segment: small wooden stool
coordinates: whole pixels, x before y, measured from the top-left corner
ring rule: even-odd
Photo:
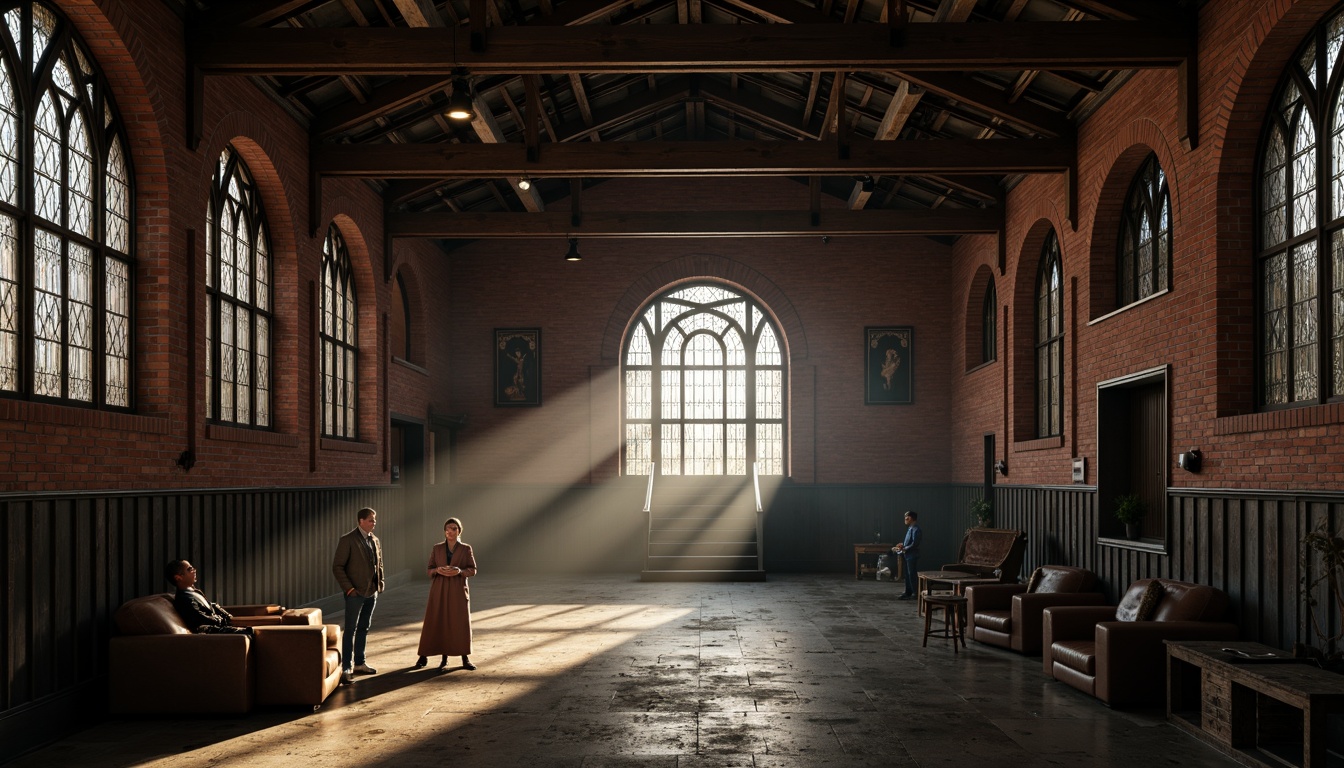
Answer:
[[[924,600],[925,605],[923,647],[927,647],[927,642],[930,635],[951,639],[955,652],[959,652],[958,643],[965,648],[963,612],[968,599],[963,596],[953,595],[925,595]],[[940,607],[943,612],[943,626],[939,629],[931,628],[932,614]]]

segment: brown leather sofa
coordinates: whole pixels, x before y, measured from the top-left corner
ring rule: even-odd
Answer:
[[[1058,565],[1044,565],[1035,570],[1027,584],[985,584],[969,586],[966,591],[970,635],[975,641],[1007,648],[1025,654],[1039,654],[1042,650],[1042,622],[1044,610],[1049,607],[1069,605],[1104,605],[1105,597],[1094,591],[1096,576],[1087,569]]]
[[[1165,695],[1166,667],[1164,640],[1233,640],[1238,636],[1237,626],[1227,620],[1229,599],[1224,591],[1209,586],[1164,579],[1144,579],[1133,582],[1118,606],[1071,606],[1046,608],[1043,615],[1043,670],[1049,675],[1096,697],[1111,706],[1160,703]]]
[[[253,637],[241,634],[192,634],[172,606],[172,594],[158,594],[129,600],[113,615],[119,634],[111,639],[109,672],[110,710],[114,713],[245,713],[255,705],[306,705],[316,709],[340,683],[341,627],[322,623],[321,609],[284,609],[277,606],[227,606],[236,625],[254,627]]]
[[[1026,535],[1024,531],[1016,529],[997,529],[975,527],[966,532],[960,545],[957,562],[943,565],[941,570],[966,572],[985,577],[997,575],[1002,583],[1015,583],[1018,579],[1025,553]]]

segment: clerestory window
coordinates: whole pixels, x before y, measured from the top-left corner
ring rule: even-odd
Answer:
[[[1123,307],[1169,288],[1172,234],[1170,216],[1170,195],[1166,178],[1154,154],[1149,153],[1130,187],[1122,219],[1117,258],[1117,307]]]
[[[786,367],[779,334],[768,314],[755,302],[723,286],[705,284],[678,288],[653,300],[641,310],[628,338],[624,359],[625,473],[648,476],[656,466],[662,475],[745,475],[756,462],[762,475],[783,475],[785,470]]]
[[[78,34],[61,14],[42,3],[20,3],[6,11],[0,30],[0,393],[86,406],[129,409],[132,404],[133,186],[123,129],[108,87]]]
[[[1318,25],[1307,37],[1283,73],[1262,132],[1256,204],[1258,240],[1256,271],[1258,302],[1258,401],[1265,408],[1325,402],[1344,395],[1344,108],[1339,75],[1344,57],[1344,15],[1341,11]]]
[[[206,402],[209,419],[244,426],[271,427],[271,348],[272,306],[271,255],[264,213],[258,192],[243,160],[230,148],[220,155],[212,182],[207,211],[207,259],[206,288],[208,304],[206,359]]]

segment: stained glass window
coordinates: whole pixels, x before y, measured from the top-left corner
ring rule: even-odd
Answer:
[[[1168,289],[1172,238],[1169,189],[1166,178],[1154,154],[1150,153],[1143,163],[1130,188],[1122,218],[1117,266],[1117,306],[1124,306]]]
[[[0,31],[0,393],[98,407],[130,408],[132,404],[131,296],[133,289],[133,191],[125,141],[106,83],[95,70],[81,40],[62,15],[41,3],[22,3],[5,12]]]
[[[1344,53],[1344,13],[1337,13],[1313,29],[1283,74],[1261,137],[1257,197],[1258,397],[1261,407],[1272,408],[1324,402],[1344,396],[1344,128],[1344,100],[1335,73]]]
[[[1036,292],[1036,332],[1035,336],[1036,368],[1036,393],[1037,437],[1061,436],[1063,416],[1063,297],[1061,257],[1057,238],[1052,230],[1048,235],[1043,249],[1038,274]]]
[[[994,281],[990,279],[986,286],[984,299],[982,304],[981,363],[987,363],[995,360],[997,352],[997,319],[998,307]]]
[[[207,287],[208,311],[205,377],[207,414],[212,420],[251,427],[271,427],[272,391],[269,330],[272,326],[270,249],[264,211],[259,194],[243,159],[231,148],[221,153],[212,181],[206,220]]]
[[[357,307],[352,263],[345,243],[338,229],[333,225],[328,228],[323,254],[320,328],[321,356],[322,428],[323,436],[351,439],[357,438],[356,406],[357,402]]]
[[[766,313],[751,300],[719,285],[692,285],[662,295],[640,310],[627,342],[623,375],[624,388],[625,472],[631,475],[649,475],[656,466],[663,475],[745,475],[754,462],[763,476],[785,474],[785,399],[787,374],[778,333]]]

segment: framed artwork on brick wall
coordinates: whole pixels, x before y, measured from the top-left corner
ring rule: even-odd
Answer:
[[[868,326],[864,328],[865,340],[865,405],[913,404],[913,326]]]
[[[494,403],[495,407],[533,407],[541,405],[541,328],[495,328],[494,333],[495,373]]]

